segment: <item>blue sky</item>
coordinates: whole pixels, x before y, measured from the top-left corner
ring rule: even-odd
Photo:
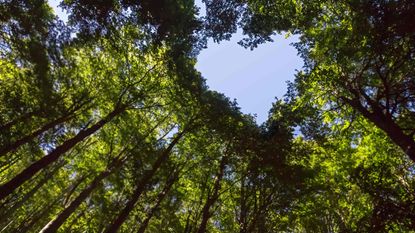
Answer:
[[[196,67],[207,81],[208,86],[212,89],[223,93],[231,99],[236,99],[243,113],[256,114],[259,125],[267,119],[269,110],[276,97],[281,98],[286,92],[286,82],[293,79],[297,69],[301,69],[303,64],[301,58],[298,57],[296,49],[289,44],[296,41],[297,37],[292,37],[285,39],[283,35],[274,36],[274,42],[263,44],[252,51],[237,44],[243,37],[240,32],[232,37],[230,41],[223,41],[219,44],[209,41],[208,48],[202,51],[198,57],[198,61]],[[57,8],[59,0],[50,0],[49,2],[59,16],[65,21],[66,15],[61,9]],[[200,0],[196,0],[196,4],[201,7],[200,14],[205,14]]]
[[[223,41],[219,44],[209,41],[207,48],[200,53],[196,67],[207,81],[208,86],[212,89],[223,93],[231,99],[236,99],[243,113],[256,114],[256,119],[258,124],[263,123],[268,117],[268,112],[272,105],[275,101],[275,97],[281,98],[286,92],[287,88],[287,81],[292,81],[297,70],[301,69],[303,65],[302,59],[298,57],[296,49],[289,44],[297,41],[297,37],[292,36],[287,39],[282,35],[273,36],[274,42],[263,44],[253,50],[246,49],[236,43],[244,37],[240,31],[232,37],[230,41]],[[201,0],[195,0],[196,4],[200,9],[200,15],[205,15],[205,7]]]
[[[275,101],[275,97],[282,97],[286,92],[287,87],[286,82],[293,79],[297,69],[300,70],[303,64],[301,58],[298,57],[296,49],[289,45],[297,39],[293,37],[286,39],[281,35],[274,37],[275,41],[272,43],[263,44],[252,51],[236,44],[243,36],[239,33],[232,37],[231,41],[225,41],[217,44],[210,41],[207,49],[203,50],[198,58],[198,62],[196,66],[206,80],[209,88],[223,93],[231,99],[236,99],[243,113],[257,114],[257,123],[262,123],[267,119],[269,110]]]

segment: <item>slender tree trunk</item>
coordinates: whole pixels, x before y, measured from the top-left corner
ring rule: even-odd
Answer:
[[[252,220],[249,225],[246,232],[253,232],[256,227],[257,229],[259,224],[257,223],[260,217],[261,213],[261,209],[255,208],[254,212],[253,210],[253,215]]]
[[[9,223],[0,230],[0,233],[4,232],[4,231],[16,221],[16,219],[12,219]]]
[[[83,103],[78,106],[72,110],[64,116],[62,116],[44,125],[37,130],[19,139],[14,142],[2,147],[0,150],[0,157],[1,157],[12,151],[16,150],[21,146],[27,143],[32,141],[37,137],[43,133],[57,126],[58,125],[62,124],[76,116],[75,115],[76,111],[77,111],[83,107],[85,103]]]
[[[246,202],[247,200],[245,186],[245,175],[241,180],[240,199],[240,212],[239,221],[240,233],[246,233],[246,229],[247,215],[248,214]]]
[[[182,137],[186,131],[182,131],[182,132],[178,134],[166,149],[157,159],[153,165],[151,170],[149,170],[144,173],[143,178],[139,182],[136,187],[130,199],[124,208],[119,214],[113,222],[107,228],[104,232],[107,233],[113,233],[117,232],[128,216],[133,209],[136,203],[144,190],[145,186],[151,179],[160,167],[168,158],[171,152],[174,147]]]
[[[0,166],[0,174],[1,174],[7,170],[19,161],[20,161],[20,158],[17,156],[13,157],[15,158],[11,158],[11,160],[6,162]]]
[[[213,194],[208,196],[205,204],[202,210],[202,220],[199,226],[198,233],[205,233],[206,231],[208,221],[210,218],[212,214],[210,211],[210,209],[215,203],[219,197],[219,191],[221,187],[221,181],[224,175],[224,171],[226,164],[227,157],[223,156],[220,163],[219,170],[218,174],[217,174],[213,189]]]
[[[23,122],[27,121],[33,116],[40,113],[42,111],[38,110],[35,110],[37,111],[32,111],[24,114],[20,116],[15,119],[8,122],[0,126],[0,132],[3,132],[9,129],[13,126],[20,122],[24,121]]]
[[[0,201],[6,197],[23,184],[44,168],[56,161],[58,158],[71,149],[80,142],[100,129],[107,123],[117,116],[121,114],[126,108],[124,107],[120,107],[115,109],[103,119],[102,119],[92,126],[85,130],[80,131],[77,135],[70,139],[66,141],[61,145],[56,148],[50,153],[31,165],[25,169],[11,180],[0,187]]]
[[[260,193],[258,199],[255,193],[254,210],[252,214],[253,216],[251,221],[248,227],[246,232],[255,232],[255,231],[255,227],[257,229],[256,231],[259,232],[266,232],[264,221],[264,215],[266,212],[268,207],[271,203],[272,196],[272,192],[266,196],[265,195],[265,190],[259,190]]]
[[[88,178],[89,174],[88,173],[84,175],[83,175],[79,178],[78,178],[77,182],[74,183],[69,189],[66,193],[65,197],[62,203],[63,206],[67,206],[68,203],[72,195],[79,186]]]
[[[191,214],[192,214],[191,210],[190,210],[187,218],[185,227],[184,232],[185,233],[190,233],[192,230],[192,225],[191,227],[190,222]]]
[[[141,225],[137,232],[138,233],[144,233],[149,223],[155,212],[160,205],[163,200],[167,194],[170,190],[174,183],[177,179],[178,178],[178,174],[174,174],[173,177],[169,178],[165,186],[162,191],[158,194],[156,204],[152,207],[148,213],[146,218]]]
[[[113,160],[106,170],[102,172],[96,177],[94,179],[73,201],[55,218],[48,223],[48,224],[44,226],[40,232],[44,233],[47,232],[56,232],[59,228],[70,216],[85,200],[102,182],[105,178],[112,174],[114,170],[122,166],[125,162],[125,160],[120,159],[121,155],[127,150],[122,150],[120,154],[115,158]]]
[[[53,128],[58,125],[63,123],[72,118],[74,116],[63,116],[48,123],[43,126],[37,130],[17,140],[16,141],[4,146],[0,149],[0,157],[1,157],[12,151],[16,150],[21,146],[33,140],[44,132],[48,131],[48,130]]]
[[[82,211],[78,213],[69,224],[69,228],[65,230],[67,231],[65,232],[76,232],[73,229],[73,228],[81,218],[82,217],[85,215],[86,210],[80,210]]]
[[[54,219],[47,224],[43,228],[40,232],[56,232],[58,229],[66,220],[76,209],[89,195],[92,191],[94,189],[99,185],[100,181],[101,175],[105,175],[104,176],[108,175],[108,172],[105,172],[105,174],[101,173],[100,176],[96,177],[90,185],[80,193],[80,195],[67,207]]]
[[[33,215],[29,218],[24,221],[15,229],[11,232],[21,233],[24,233],[29,232],[29,228],[30,229],[40,220],[45,217],[55,204],[56,205],[61,199],[61,197],[58,198],[53,201],[53,202],[48,205],[43,207]]]
[[[109,168],[102,172],[96,177],[92,181],[61,213],[47,224],[43,227],[40,233],[47,233],[56,232],[59,228],[70,216],[85,200],[93,191],[97,187],[101,184],[103,180],[111,174],[115,169],[117,167],[121,166],[123,162],[115,158],[109,167]]]
[[[53,176],[65,163],[63,161],[62,163],[55,167],[52,171],[45,174],[42,180],[41,180],[28,192],[23,196],[23,198],[16,203],[10,208],[5,209],[5,212],[1,214],[2,218],[6,219],[5,215],[6,216],[9,216],[15,212],[18,209],[37,192],[40,188],[48,182]],[[4,206],[4,205],[0,206],[3,210]]]

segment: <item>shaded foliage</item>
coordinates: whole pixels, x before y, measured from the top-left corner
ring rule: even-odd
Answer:
[[[413,101],[414,29],[410,21],[415,9],[413,1],[319,1],[205,0],[206,15],[201,17],[193,1],[180,0],[133,1],[127,0],[101,1],[69,0],[60,3],[70,17],[66,24],[55,16],[51,7],[43,0],[7,0],[0,3],[0,232],[7,232],[241,232],[412,232],[415,227],[414,166],[412,161],[414,154]],[[300,35],[300,41],[295,45],[305,62],[304,70],[299,71],[284,98],[275,101],[264,124],[258,126],[253,116],[242,114],[236,102],[219,93],[208,89],[202,76],[195,68],[197,54],[211,37],[216,42],[228,39],[241,27],[247,37],[239,43],[253,49],[259,44],[272,40],[272,34],[285,32]]]

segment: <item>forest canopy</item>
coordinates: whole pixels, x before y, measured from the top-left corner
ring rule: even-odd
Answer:
[[[46,0],[1,0],[0,9],[0,232],[181,232],[185,233],[224,232],[254,233],[289,232],[415,232],[415,23],[415,0],[384,1],[262,0],[203,0],[207,14],[202,14],[193,0],[64,0],[59,3],[68,15],[68,22],[61,21]],[[229,39],[240,28],[245,36],[240,45],[254,50],[260,43],[273,43],[272,34],[298,35],[299,39],[295,46],[305,65],[296,75],[283,98],[275,101],[264,124],[257,125],[253,116],[242,113],[236,103],[224,95],[208,88],[202,75],[195,67],[198,53],[207,46],[208,38],[218,42]]]

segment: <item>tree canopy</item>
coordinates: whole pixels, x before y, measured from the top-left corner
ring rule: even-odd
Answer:
[[[257,233],[275,232],[415,232],[415,226],[415,114],[415,27],[411,20],[415,14],[415,2],[410,0],[382,1],[204,0],[207,14],[202,16],[193,0],[148,0],[141,1],[121,0],[104,1],[64,0],[60,4],[68,15],[68,22],[61,21],[46,0],[5,0],[0,2],[0,232],[182,232],[186,233],[223,232]],[[289,87],[284,97],[275,101],[264,124],[257,125],[253,116],[242,113],[236,103],[224,95],[208,88],[202,75],[195,68],[198,53],[205,48],[209,37],[217,42],[229,39],[240,27],[246,36],[239,44],[252,49],[261,43],[271,42],[275,33],[296,34],[301,39],[295,45],[305,64]]]

